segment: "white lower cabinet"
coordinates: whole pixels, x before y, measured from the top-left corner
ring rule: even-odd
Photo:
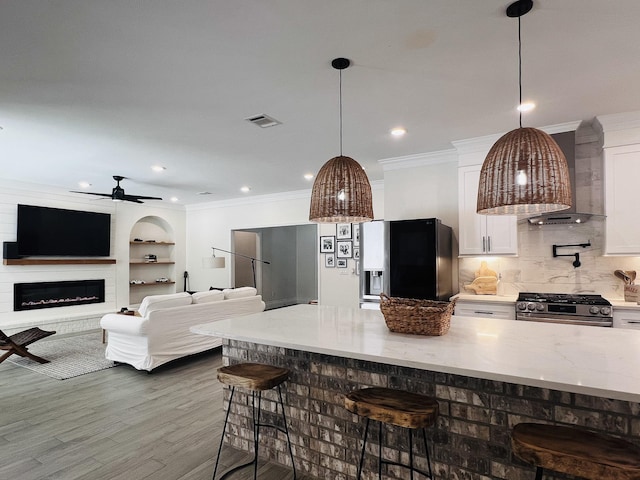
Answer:
[[[481,301],[477,302],[458,299],[456,303],[454,315],[458,316],[496,318],[510,320],[515,320],[515,302],[493,302]]]
[[[640,308],[631,308],[617,307],[613,306],[613,328],[640,329]]]

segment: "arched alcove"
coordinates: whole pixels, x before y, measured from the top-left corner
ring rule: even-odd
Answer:
[[[175,243],[174,228],[164,219],[157,216],[146,216],[141,218],[132,226],[129,241],[129,295],[131,304],[139,304],[145,296],[158,294],[175,293],[176,289],[175,266],[175,255],[174,251]]]

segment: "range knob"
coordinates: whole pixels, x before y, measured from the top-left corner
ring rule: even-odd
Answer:
[[[535,307],[536,310],[539,311],[543,311],[545,307],[544,306],[542,303],[537,303]]]
[[[532,302],[529,302],[527,305],[527,309],[531,310],[535,310],[536,306],[536,304]]]
[[[527,304],[526,306],[526,302],[518,302],[517,305],[517,309],[520,310],[526,310]]]
[[[589,309],[589,313],[593,314],[597,314],[600,313],[600,308],[597,306],[591,306]]]
[[[609,316],[611,313],[611,308],[609,307],[602,307],[600,310],[600,312],[602,315]]]

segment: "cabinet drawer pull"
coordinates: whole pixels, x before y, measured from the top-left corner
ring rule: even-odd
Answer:
[[[491,311],[474,311],[474,313],[479,314],[483,314],[492,315],[495,313]]]
[[[486,238],[484,235],[482,238],[482,252],[486,252]]]
[[[632,324],[640,324],[640,320],[628,320],[627,323]]]
[[[487,236],[487,252],[491,252],[491,237],[489,236]]]

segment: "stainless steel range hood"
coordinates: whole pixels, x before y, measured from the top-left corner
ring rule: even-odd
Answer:
[[[580,203],[589,203],[578,201],[582,197],[576,194],[580,187],[583,192],[587,191],[590,198],[593,189],[590,180],[591,176],[582,175],[585,185],[580,185],[576,180],[578,177],[576,166],[576,132],[571,131],[551,135],[558,144],[565,155],[568,164],[570,176],[572,193],[572,207],[568,209],[551,213],[543,214],[528,218],[528,223],[538,225],[577,224],[585,223],[594,216],[601,216],[601,214],[593,213],[591,208],[581,208]]]
[[[550,213],[528,218],[529,223],[533,224],[542,225],[571,224],[579,224],[587,222],[594,214],[576,213],[565,213],[565,211],[560,211],[558,212]]]

